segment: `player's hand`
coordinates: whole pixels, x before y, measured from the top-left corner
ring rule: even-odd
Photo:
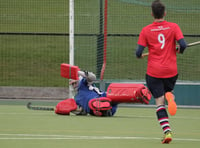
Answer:
[[[176,47],[176,52],[179,53],[180,53],[180,46],[178,44]]]
[[[143,53],[141,56],[141,58],[143,58],[149,55],[149,53]]]

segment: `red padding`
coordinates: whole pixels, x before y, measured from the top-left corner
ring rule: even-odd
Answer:
[[[144,84],[125,83],[124,83],[112,83],[108,86],[107,93],[107,97],[111,99],[113,101],[111,102],[122,103],[143,103],[148,104],[150,99],[151,99],[151,95],[147,88],[144,85]],[[148,96],[144,96],[143,92],[144,93],[146,93],[148,91],[149,94],[144,94]]]
[[[79,79],[78,76],[78,71],[80,70],[78,66],[74,66],[64,63],[62,63],[60,67],[61,76],[65,78],[70,79],[78,80]]]
[[[108,110],[112,108],[111,103],[110,105],[111,99],[104,97],[99,98],[91,99],[88,103],[90,109],[94,111],[99,110],[100,111],[104,110]]]
[[[64,100],[58,103],[56,106],[55,112],[56,114],[69,115],[71,111],[76,110],[77,109],[77,105],[74,99],[73,98],[69,98],[69,99]]]

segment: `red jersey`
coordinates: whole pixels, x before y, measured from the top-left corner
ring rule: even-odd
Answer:
[[[145,47],[147,46],[149,51],[147,69],[147,74],[153,77],[160,78],[167,78],[172,77],[178,74],[177,70],[176,51],[176,42],[184,37],[180,28],[177,24],[170,22],[165,21],[161,22],[153,22],[152,24],[148,25],[142,29],[142,30],[139,37],[138,44],[143,46]]]

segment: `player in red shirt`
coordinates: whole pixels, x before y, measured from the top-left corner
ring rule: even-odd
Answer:
[[[184,37],[180,28],[177,24],[170,22],[164,21],[164,17],[166,14],[165,10],[165,6],[160,0],[156,0],[151,4],[152,11],[152,15],[154,18],[154,22],[151,24],[143,28],[140,34],[138,42],[138,46],[136,50],[136,56],[139,58],[143,58],[142,53],[145,47],[148,47],[148,52],[149,50],[147,69],[146,78],[146,82],[148,87],[152,94],[155,99],[156,105],[157,107],[156,112],[158,120],[163,130],[164,136],[162,143],[169,143],[172,139],[171,130],[169,122],[168,114],[165,107],[165,97],[168,102],[168,110],[171,115],[175,115],[177,107],[174,100],[174,96],[172,93],[175,84],[178,77],[176,53],[183,53],[183,52],[187,45],[184,39]],[[176,47],[176,42],[180,45]]]

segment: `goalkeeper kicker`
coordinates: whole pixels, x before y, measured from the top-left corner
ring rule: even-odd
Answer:
[[[68,64],[63,63],[61,66],[61,76],[70,80],[69,84],[71,85],[73,89],[75,94],[74,98],[69,98],[64,100],[60,102],[56,105],[55,109],[47,109],[43,108],[43,110],[54,110],[56,114],[69,115],[73,113],[77,115],[83,115],[104,116],[114,116],[118,108],[118,104],[123,103],[135,103],[148,104],[151,98],[151,94],[147,87],[142,84],[128,83],[112,83],[108,86],[107,91],[102,91],[95,86],[96,76],[93,72],[82,71],[76,66],[72,66]],[[34,109],[34,107],[31,108],[29,103],[28,109]],[[42,109],[40,106],[39,110]]]

